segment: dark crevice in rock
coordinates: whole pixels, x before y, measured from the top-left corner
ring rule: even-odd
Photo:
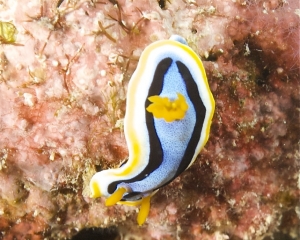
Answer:
[[[119,234],[118,229],[114,226],[107,228],[100,228],[95,227],[91,228],[85,228],[80,231],[69,240],[88,240],[86,239],[93,240],[115,240],[119,239]]]

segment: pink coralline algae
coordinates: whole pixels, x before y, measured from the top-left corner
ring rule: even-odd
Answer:
[[[17,1],[0,1],[0,21],[16,28],[12,41],[7,41],[2,27],[0,34],[0,239],[78,239],[82,236],[95,236],[89,239],[196,239],[299,239],[300,220],[299,125],[300,102],[299,87],[300,72],[299,37],[300,8],[297,0],[244,1],[240,0],[213,1],[196,0],[160,1],[152,0],[130,1],[121,0],[109,1],[76,0],[54,1],[45,0]],[[153,41],[169,38],[174,33],[184,37],[188,43],[202,58],[216,103],[216,110],[208,143],[192,167],[156,194],[152,199],[149,217],[142,227],[137,227],[135,208],[121,205],[105,208],[104,199],[91,199],[88,186],[91,177],[97,171],[117,166],[127,159],[128,153],[123,133],[123,120],[125,109],[127,84],[143,49]]]

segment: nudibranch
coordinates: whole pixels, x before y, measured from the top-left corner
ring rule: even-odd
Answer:
[[[129,82],[127,95],[126,110],[124,125],[125,136],[129,151],[128,161],[116,169],[104,170],[95,174],[90,181],[91,196],[95,198],[102,196],[106,196],[106,207],[117,203],[140,207],[137,219],[139,225],[144,224],[150,209],[150,199],[158,189],[169,183],[190,166],[206,143],[209,137],[210,127],[215,107],[215,102],[209,87],[205,71],[202,62],[195,52],[188,46],[186,40],[180,36],[174,35],[169,39],[155,42],[146,47],[141,55],[138,65]]]

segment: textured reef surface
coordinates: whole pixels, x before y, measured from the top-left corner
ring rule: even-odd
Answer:
[[[299,239],[300,207],[300,154],[299,150],[300,78],[299,35],[300,9],[298,0],[175,0],[144,0],[136,1],[124,0],[94,1],[7,0],[0,2],[0,222],[0,239],[110,239],[271,239]],[[140,228],[136,223],[136,208],[120,205],[105,208],[104,199],[90,199],[88,185],[91,177],[97,171],[117,166],[127,158],[128,153],[123,133],[123,119],[125,111],[127,85],[143,49],[153,41],[169,38],[174,33],[184,37],[188,43],[202,58],[216,103],[216,110],[208,143],[192,166],[170,184],[159,191],[152,199],[150,214],[145,224]]]

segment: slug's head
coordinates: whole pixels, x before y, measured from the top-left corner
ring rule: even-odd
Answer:
[[[109,184],[112,182],[113,175],[111,174],[109,170],[105,170],[95,174],[92,178],[90,182],[90,186],[91,196],[93,198],[97,198],[103,196],[109,196],[108,189]]]

